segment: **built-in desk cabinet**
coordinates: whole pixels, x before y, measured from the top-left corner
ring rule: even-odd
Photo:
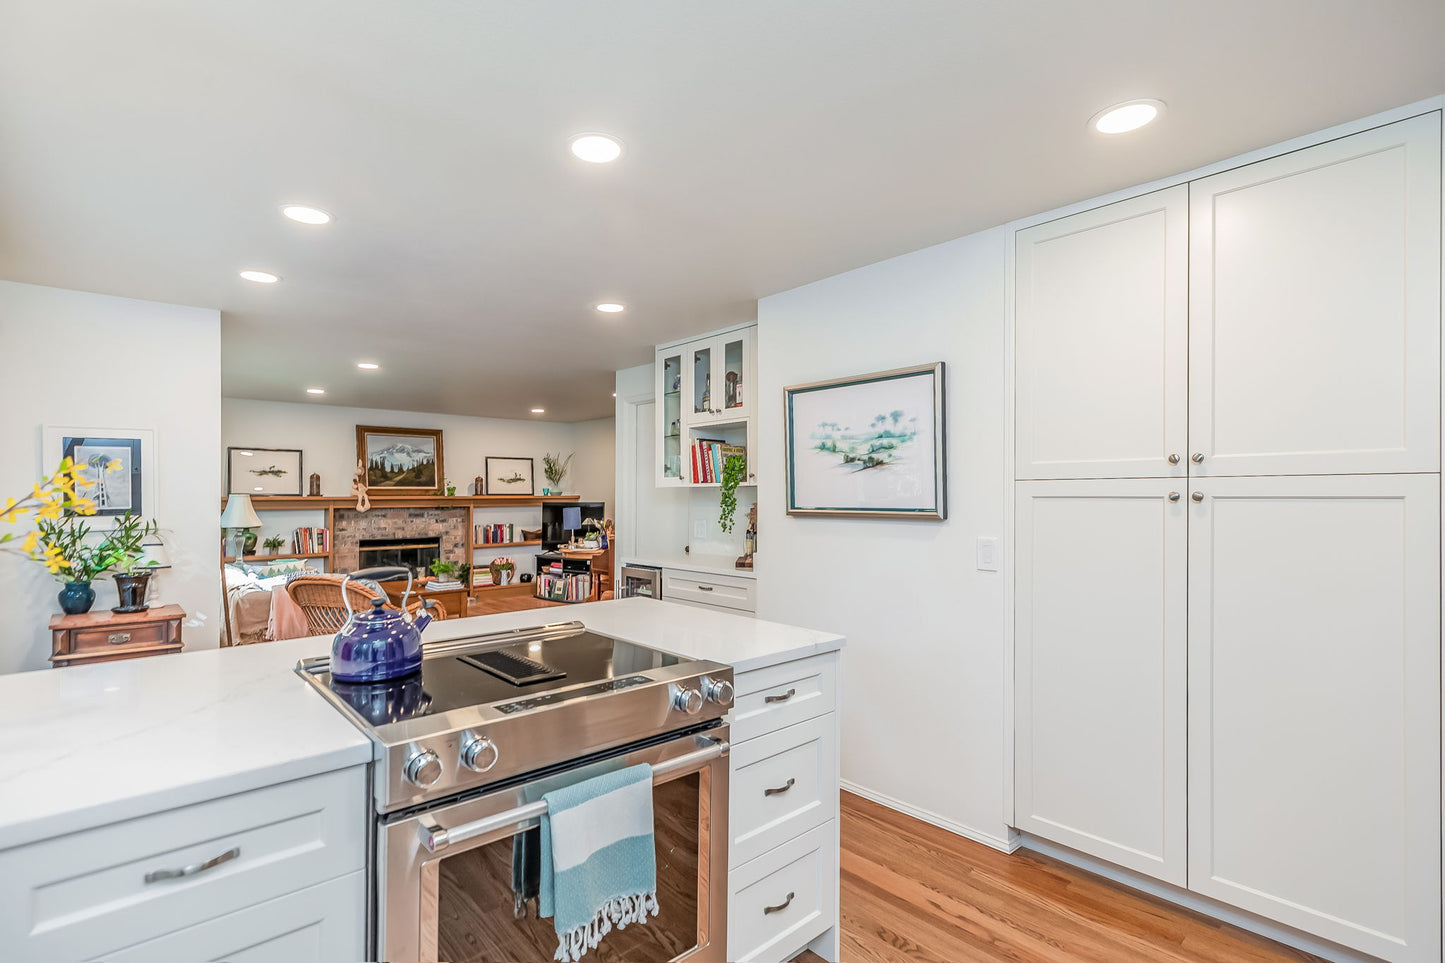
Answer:
[[[1440,406],[1441,113],[1433,112],[1020,231],[1016,238],[1015,743],[1015,825],[1028,833],[1359,952],[1399,963],[1439,963],[1441,948]]]

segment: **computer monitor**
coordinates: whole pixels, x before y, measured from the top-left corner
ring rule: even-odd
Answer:
[[[578,502],[576,503],[543,503],[542,508],[542,537],[543,549],[547,551],[554,550],[570,541],[574,532],[579,531],[583,528],[582,521],[589,518],[600,520],[605,519],[605,502]],[[575,527],[568,527],[567,522],[575,523]]]

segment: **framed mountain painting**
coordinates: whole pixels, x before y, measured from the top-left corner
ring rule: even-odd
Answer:
[[[936,520],[946,519],[946,490],[944,362],[785,387],[786,473],[787,511],[789,515]]]
[[[375,495],[441,495],[445,479],[443,461],[443,439],[441,430],[364,426],[356,426],[358,459],[365,468],[366,485]]]

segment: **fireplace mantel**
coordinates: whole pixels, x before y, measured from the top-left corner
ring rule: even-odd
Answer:
[[[465,496],[386,496],[370,494],[372,508],[527,507],[539,506],[548,503],[573,502],[580,500],[580,495],[574,494],[538,496],[504,495]],[[287,510],[355,508],[357,496],[310,496],[255,495],[250,498],[256,510]],[[223,497],[220,504],[224,507],[227,499]]]

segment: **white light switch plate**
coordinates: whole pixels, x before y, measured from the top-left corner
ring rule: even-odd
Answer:
[[[999,571],[999,543],[997,537],[978,537],[976,544],[976,566],[978,570],[995,572]]]
[[[702,539],[706,539],[707,535],[707,521],[704,519],[696,519],[693,528],[695,538]]]

